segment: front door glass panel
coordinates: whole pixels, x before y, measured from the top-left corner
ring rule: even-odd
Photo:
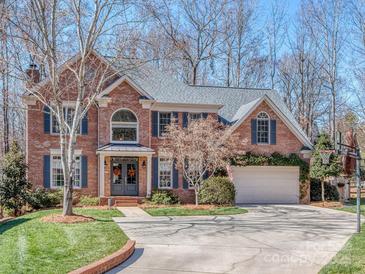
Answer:
[[[138,164],[137,159],[116,157],[112,159],[111,190],[111,194],[114,196],[121,196],[123,195],[134,196],[138,195]]]

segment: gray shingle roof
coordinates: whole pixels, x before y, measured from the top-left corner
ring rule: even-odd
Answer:
[[[188,85],[176,79],[170,74],[162,72],[148,64],[144,64],[137,68],[126,71],[125,74],[129,77],[143,90],[158,102],[167,103],[211,104],[223,105],[218,114],[226,121],[233,123],[248,113],[255,104],[257,102],[266,96],[271,100],[299,133],[310,143],[309,139],[303,131],[293,115],[275,90],[269,89],[243,88],[220,87],[212,86],[194,86]]]
[[[154,150],[148,147],[147,147],[137,144],[136,145],[132,144],[128,145],[124,144],[107,144],[97,149],[97,151],[120,152],[154,152]]]

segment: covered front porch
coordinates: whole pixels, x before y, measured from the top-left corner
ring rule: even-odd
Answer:
[[[118,197],[134,198],[141,197],[150,197],[152,188],[152,155],[155,153],[153,149],[139,145],[108,144],[102,147],[97,150],[98,160],[98,177],[99,197],[103,199],[111,197],[115,200]]]

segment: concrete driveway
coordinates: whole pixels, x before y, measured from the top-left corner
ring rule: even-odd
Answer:
[[[109,273],[154,273],[158,274],[177,273],[185,274],[190,273],[281,273],[317,273],[343,246],[355,230],[355,215],[328,209],[324,209],[301,205],[249,206],[249,213],[241,215],[215,217],[211,216],[199,217],[136,217],[116,218],[115,220],[129,237],[137,241],[136,250],[130,259]]]

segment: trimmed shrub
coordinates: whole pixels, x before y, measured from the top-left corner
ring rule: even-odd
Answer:
[[[310,192],[311,201],[321,201],[321,181],[316,179],[312,179],[311,181],[311,185]],[[325,200],[332,201],[338,201],[339,199],[339,193],[336,186],[334,186],[326,182],[325,183]]]
[[[94,197],[87,195],[81,195],[80,198],[79,205],[84,206],[98,206],[99,204],[99,197]]]
[[[27,168],[25,160],[25,156],[22,152],[19,146],[15,141],[11,146],[9,151],[0,160],[1,171],[0,172],[0,206],[7,209],[11,210],[13,216],[17,216],[22,213],[22,209],[25,205],[27,200],[28,192],[31,188],[31,184],[27,181],[26,174],[26,170]]]
[[[41,188],[36,188],[36,189],[29,193],[27,201],[30,206],[34,209],[39,209],[46,208],[55,207],[60,205],[62,201],[62,192],[60,191],[56,191],[50,192],[52,191],[46,191],[45,189]]]
[[[173,191],[167,190],[157,190],[152,193],[151,202],[151,203],[156,204],[169,205],[176,204],[179,202],[178,198],[179,197],[172,192]]]
[[[199,198],[200,202],[204,204],[225,205],[233,205],[235,201],[235,189],[233,184],[228,177],[211,177],[203,182],[202,186],[199,192]]]

